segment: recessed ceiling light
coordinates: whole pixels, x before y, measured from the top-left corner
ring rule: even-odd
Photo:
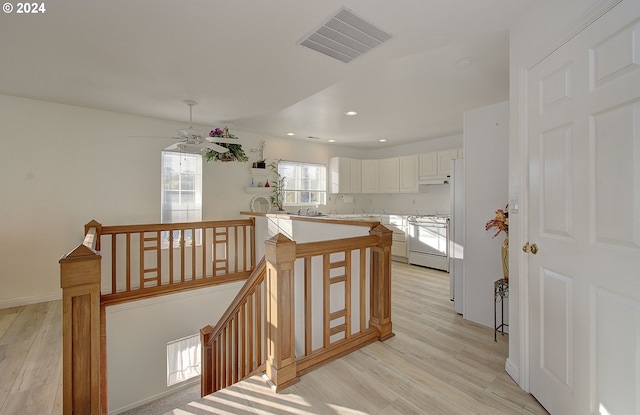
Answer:
[[[387,142],[387,139],[379,139],[379,142]]]
[[[287,132],[286,135],[289,136],[293,136],[296,134],[292,132]]]
[[[329,139],[328,141],[329,143],[333,143],[337,140],[333,139]]]
[[[349,116],[353,116],[357,115],[357,112],[355,111],[347,111],[349,112],[345,112],[345,115]]]

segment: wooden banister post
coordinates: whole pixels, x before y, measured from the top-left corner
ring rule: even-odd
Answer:
[[[275,390],[279,391],[297,382],[295,351],[294,310],[294,264],[296,256],[296,243],[282,234],[278,234],[265,242],[265,258],[267,262],[266,279],[266,291],[267,311],[266,315],[267,331],[267,350],[266,375],[275,386]]]
[[[370,230],[370,235],[375,235],[379,237],[379,244],[371,249],[371,298],[370,325],[378,329],[379,333],[379,340],[383,341],[394,336],[392,331],[391,312],[391,257],[392,231],[381,225],[379,225]]]
[[[201,398],[214,392],[215,385],[213,384],[214,380],[213,373],[215,372],[215,368],[213,368],[213,347],[209,343],[214,329],[210,324],[200,330],[201,350],[202,355],[201,356]]]
[[[63,291],[63,414],[101,414],[100,399],[100,298],[101,256],[87,244],[82,244],[60,259],[60,284]]]

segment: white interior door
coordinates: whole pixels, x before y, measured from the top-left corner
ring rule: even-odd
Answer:
[[[538,254],[526,254],[529,284],[530,391],[551,414],[640,414],[640,1],[624,0],[528,72],[528,96],[529,217],[528,240],[539,248]]]

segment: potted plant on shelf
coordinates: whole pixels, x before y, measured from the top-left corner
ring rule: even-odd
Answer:
[[[284,197],[284,190],[286,179],[287,178],[281,175],[278,170],[278,164],[280,160],[271,163],[269,167],[276,177],[276,180],[272,181],[273,185],[271,186],[273,190],[270,196],[270,201],[271,205],[275,207],[280,211],[284,211],[283,207]]]
[[[264,154],[265,140],[261,140],[258,148],[250,150],[252,151],[250,152],[258,152],[259,154],[259,159],[255,164],[255,168],[265,169],[266,167],[266,161],[264,157]]]
[[[230,161],[247,162],[248,158],[240,144],[230,143],[216,143],[230,150],[225,153],[220,153],[213,150],[208,150],[205,154],[206,161],[221,161],[226,162]],[[239,138],[229,132],[227,126],[224,129],[216,128],[210,131],[209,136],[212,137],[217,137],[235,139]]]

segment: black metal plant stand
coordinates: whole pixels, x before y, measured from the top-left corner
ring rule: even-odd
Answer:
[[[510,326],[504,323],[504,302],[509,296],[509,284],[508,280],[503,278],[498,280],[494,282],[494,341],[498,342],[497,341],[497,334],[499,330],[502,335],[505,335],[504,328]],[[501,309],[501,320],[499,325],[497,319],[497,311],[498,303],[500,303]]]

